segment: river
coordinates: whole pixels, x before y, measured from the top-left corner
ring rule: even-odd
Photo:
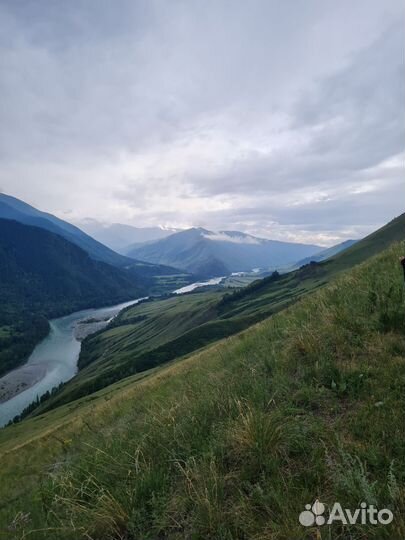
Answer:
[[[82,310],[50,321],[50,331],[47,337],[36,346],[26,363],[0,378],[0,428],[5,425],[34,401],[48,391],[73,377],[77,371],[77,364],[81,347],[81,339],[105,326],[124,308],[137,303],[146,298],[140,298],[128,302],[102,308]],[[173,291],[176,294],[184,294],[200,287],[219,284],[223,278],[219,277],[207,281],[194,283]]]
[[[73,377],[76,373],[81,344],[80,340],[87,335],[107,325],[109,321],[123,309],[144,299],[140,298],[127,302],[103,308],[82,310],[50,321],[50,331],[47,337],[36,346],[26,363],[0,378],[0,428],[5,425],[39,396]]]
[[[196,282],[173,291],[174,294],[182,294],[193,291],[194,290],[201,287],[217,285],[221,283],[221,281],[227,276],[221,276],[223,277],[218,277],[210,279],[206,281],[200,282]]]

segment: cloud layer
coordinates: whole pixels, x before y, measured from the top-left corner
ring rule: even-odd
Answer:
[[[361,236],[403,211],[405,128],[404,56],[405,10],[402,0],[382,0],[281,2],[264,0],[248,2],[223,0],[210,3],[204,1],[126,0],[94,0],[71,2],[43,0],[0,3],[0,189],[76,223],[86,218],[144,226],[157,225],[175,227],[204,226],[210,229],[240,230],[265,237],[331,244],[349,237]]]
[[[260,245],[261,241],[260,239],[253,237],[249,235],[238,235],[232,234],[232,235],[222,231],[222,232],[213,233],[207,234],[203,234],[204,237],[212,241],[223,242],[229,242],[239,244]]]

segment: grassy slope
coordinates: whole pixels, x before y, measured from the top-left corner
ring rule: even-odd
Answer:
[[[129,375],[149,369],[183,355],[188,354],[217,340],[236,333],[292,304],[305,295],[325,285],[340,272],[347,269],[377,253],[393,242],[403,238],[405,230],[405,213],[376,232],[330,260],[319,264],[305,266],[298,270],[280,276],[277,280],[266,278],[222,299],[224,292],[197,293],[136,306],[130,308],[117,318],[114,329],[104,331],[85,340],[81,356],[81,366],[92,365],[82,370],[62,391],[33,413],[36,414],[53,407],[89,394]]]
[[[114,382],[113,375],[118,379],[122,379],[128,371],[127,365],[134,365],[134,356],[138,357],[138,366],[147,350],[155,349],[154,355],[158,354],[159,346],[173,341],[179,336],[186,334],[191,329],[202,324],[213,316],[212,310],[217,298],[217,294],[207,293],[195,294],[142,303],[137,310],[125,310],[111,328],[87,339],[83,344],[83,352],[80,358],[81,375],[74,378],[60,393],[57,397],[44,404],[36,413],[46,410],[51,405],[63,403],[90,393],[107,385],[109,381]],[[156,367],[149,362],[148,368]],[[179,352],[177,348],[172,357]]]
[[[342,253],[339,253],[334,259],[337,267],[341,267],[345,265],[345,261],[349,261],[353,264],[357,264],[363,261],[368,257],[377,254],[393,242],[399,242],[403,241],[405,233],[405,213],[390,222],[380,229],[371,234]]]
[[[341,502],[344,507],[357,508],[361,500],[394,509],[395,519],[391,526],[334,527],[332,531],[322,528],[322,538],[361,540],[367,538],[400,540],[405,537],[405,519],[400,510],[405,502],[405,442],[403,437],[405,381],[405,308],[402,272],[397,262],[405,247],[396,245],[288,309],[238,335],[217,344],[181,362],[161,368],[139,380],[131,377],[79,403],[68,405],[0,432],[3,498],[0,508],[0,521],[8,525],[19,512],[30,512],[29,518],[18,517],[15,538],[22,538],[24,532],[50,526],[46,532],[32,532],[28,538],[101,539],[119,538],[276,539],[320,538],[315,529],[302,529],[297,519],[305,504],[318,497],[325,503]],[[44,483],[37,483],[41,473]]]

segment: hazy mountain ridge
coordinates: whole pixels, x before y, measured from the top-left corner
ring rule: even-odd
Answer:
[[[170,235],[164,239],[142,245],[131,249],[127,254],[132,257],[150,262],[165,264],[186,270],[195,274],[209,277],[228,274],[239,271],[249,271],[256,267],[267,268],[274,268],[287,265],[305,257],[319,252],[322,248],[318,246],[277,241],[259,238],[237,231],[223,231],[215,232],[202,228],[193,228]]]
[[[127,258],[115,252],[94,239],[77,227],[49,213],[43,212],[16,198],[2,193],[0,193],[0,218],[9,219],[28,225],[36,226],[54,233],[58,234],[88,252],[93,259],[102,261],[117,266],[123,266],[129,262]]]

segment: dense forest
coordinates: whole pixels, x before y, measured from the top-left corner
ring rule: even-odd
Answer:
[[[94,307],[116,303],[140,296],[144,293],[144,285],[129,272],[92,259],[85,251],[59,236],[43,229],[21,224],[11,220],[0,219],[0,375],[15,367],[25,359],[37,342],[47,334],[49,327],[47,319],[87,307]]]

